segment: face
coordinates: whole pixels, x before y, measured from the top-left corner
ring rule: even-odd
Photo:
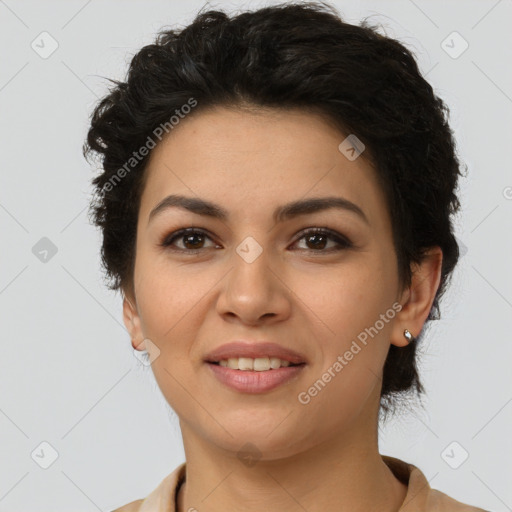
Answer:
[[[149,338],[148,351],[156,355],[151,367],[164,397],[179,416],[182,429],[220,448],[235,451],[250,440],[267,459],[288,456],[341,435],[349,436],[367,427],[378,408],[382,370],[390,342],[399,344],[397,305],[401,296],[388,207],[371,165],[362,156],[350,161],[337,147],[346,137],[318,116],[299,111],[250,113],[219,108],[187,117],[153,150],[147,169],[147,181],[141,199],[137,233],[133,297],[124,303],[126,325],[138,343]],[[271,342],[299,354],[302,364],[297,368],[273,369],[255,373],[287,372],[284,382],[270,389],[235,389],[217,376],[227,368],[204,361],[208,353],[236,339],[248,342]],[[203,200],[217,207],[191,210],[175,202],[155,208],[170,195]],[[340,199],[338,206],[323,207],[319,201],[285,210],[285,205],[323,198]]]

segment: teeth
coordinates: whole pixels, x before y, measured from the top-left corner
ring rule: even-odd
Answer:
[[[266,371],[272,369],[277,369],[281,367],[286,367],[290,365],[289,361],[282,360],[276,357],[249,358],[245,357],[238,358],[231,358],[219,361],[220,366],[229,367],[227,368],[242,370]]]

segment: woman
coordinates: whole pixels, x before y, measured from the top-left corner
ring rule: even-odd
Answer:
[[[122,292],[124,320],[136,351],[146,350],[159,388],[179,418],[187,461],[170,473],[149,496],[121,507],[116,511],[356,511],[478,511],[432,488],[418,467],[378,453],[378,414],[392,411],[399,397],[422,390],[414,357],[427,322],[439,317],[439,301],[459,256],[451,219],[460,206],[455,192],[460,171],[445,106],[419,72],[413,55],[398,42],[378,34],[372,27],[346,24],[329,5],[287,3],[231,17],[217,10],[200,14],[186,29],[162,31],[154,43],[141,49],[132,60],[126,82],[119,82],[95,108],[83,153],[98,153],[104,170],[93,182],[97,196],[91,205],[94,221],[103,233],[102,257],[111,288]]]

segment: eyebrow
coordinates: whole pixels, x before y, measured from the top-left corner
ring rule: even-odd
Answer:
[[[368,219],[362,209],[354,203],[342,197],[331,196],[327,197],[313,198],[294,201],[278,207],[273,214],[273,219],[275,223],[281,222],[292,219],[301,215],[310,214],[323,211],[330,209],[339,209],[351,212],[359,216],[365,223],[369,225]],[[155,217],[170,208],[176,207],[189,211],[198,215],[205,216],[225,221],[229,220],[229,213],[219,205],[206,200],[194,197],[189,197],[181,195],[169,195],[159,202],[152,210],[149,215],[148,224]]]

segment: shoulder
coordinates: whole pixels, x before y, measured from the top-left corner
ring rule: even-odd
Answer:
[[[133,501],[111,511],[112,512],[175,512],[175,502],[177,490],[185,478],[186,472],[186,464],[182,463],[163,479],[153,491],[144,498]]]
[[[406,484],[408,489],[405,499],[400,508],[399,512],[486,512],[485,510],[459,501],[436,489],[431,488],[428,480],[419,468],[414,465],[393,457],[383,456],[384,461],[399,480]]]
[[[460,502],[440,491],[435,489],[430,489],[428,494],[427,503],[427,510],[430,510],[442,512],[486,512],[485,510]]]
[[[143,503],[143,499],[139,499],[131,502],[112,511],[113,512],[138,512],[140,509],[141,504]]]

